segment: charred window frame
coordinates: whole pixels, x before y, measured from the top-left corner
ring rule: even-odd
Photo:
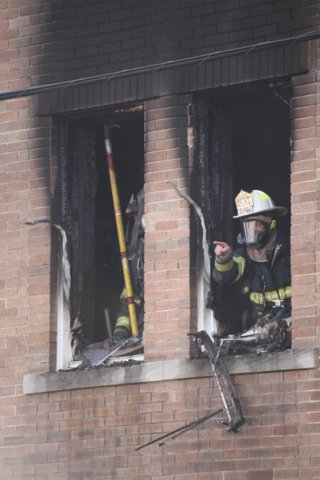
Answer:
[[[260,85],[243,88],[225,89],[222,93],[201,95],[194,98],[194,119],[195,131],[194,168],[191,187],[192,195],[200,206],[204,214],[207,231],[207,240],[212,258],[213,254],[212,241],[218,239],[228,242],[233,248],[237,248],[236,238],[239,231],[239,224],[232,217],[236,214],[234,198],[241,189],[248,191],[259,189],[268,193],[278,204],[286,206],[290,212],[290,172],[291,148],[290,101],[292,94],[289,82],[284,81],[275,85]],[[201,252],[197,252],[197,269],[198,327],[219,333],[227,324],[231,331],[238,331],[239,311],[246,307],[246,302],[239,293],[236,286],[220,287],[210,279],[210,283],[203,278],[203,260]],[[281,223],[280,227],[286,236],[290,248],[290,213]]]
[[[115,111],[105,111],[74,116],[55,118],[55,129],[57,140],[57,178],[53,201],[52,223],[60,228],[54,247],[60,260],[57,270],[57,304],[55,316],[57,337],[56,370],[68,368],[86,346],[103,342],[111,336],[107,326],[105,311],[107,310],[111,320],[113,330],[123,286],[123,278],[109,177],[107,168],[104,138],[104,125],[116,125],[120,127],[112,129],[111,139],[124,227],[126,228],[126,217],[124,212],[132,194],[138,192],[144,181],[144,125],[142,105],[120,107]],[[66,258],[69,262],[70,274],[68,292],[66,292]],[[65,235],[65,244],[61,232]]]

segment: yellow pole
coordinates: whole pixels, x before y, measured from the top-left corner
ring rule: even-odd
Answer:
[[[113,158],[110,134],[110,126],[104,125],[105,137],[105,144],[107,164],[109,175],[112,195],[115,217],[117,231],[121,257],[125,286],[127,293],[128,307],[131,326],[131,330],[132,336],[137,337],[139,333],[136,315],[132,285],[128,260],[128,254],[126,244],[120,203],[117,185],[116,174]]]

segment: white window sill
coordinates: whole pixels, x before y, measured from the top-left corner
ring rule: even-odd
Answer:
[[[25,375],[23,381],[23,394],[30,394],[109,386],[174,380],[207,377],[212,375],[212,368],[208,359],[181,359],[173,360],[149,362],[128,366],[97,367],[85,370],[73,370],[54,373],[32,374]],[[295,370],[316,368],[318,363],[317,349],[313,348],[297,349],[280,352],[266,353],[258,355],[242,355],[234,357],[224,357],[225,362],[231,374],[240,374]]]

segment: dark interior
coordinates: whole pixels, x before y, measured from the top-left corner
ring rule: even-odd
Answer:
[[[98,173],[98,187],[96,201],[96,287],[95,291],[96,317],[96,339],[100,340],[107,337],[105,322],[104,309],[108,308],[113,324],[116,318],[120,295],[123,287],[123,277],[113,206],[109,177],[107,168],[103,129],[101,123],[98,127],[97,157]],[[144,128],[142,115],[127,115],[127,119],[122,117],[117,123],[121,128],[111,128],[111,136],[113,155],[117,178],[118,189],[123,217],[124,228],[126,228],[127,219],[125,213],[126,207],[132,194],[137,193],[143,185],[144,181]]]
[[[249,192],[255,189],[262,190],[270,195],[276,204],[286,206],[290,213],[290,107],[289,102],[291,94],[290,88],[283,88],[279,91],[272,88],[264,89],[249,95],[239,96],[231,100],[232,124],[233,135],[232,144],[235,174],[234,191],[234,198],[241,189]],[[282,229],[288,238],[290,227],[290,214],[285,218],[280,220]]]
[[[143,110],[141,105],[110,112],[99,112],[95,114],[79,116],[60,121],[59,175],[60,177],[54,203],[60,206],[56,209],[57,215],[57,222],[61,224],[67,233],[69,258],[71,266],[71,292],[70,307],[72,332],[77,328],[73,335],[79,343],[80,348],[90,343],[105,340],[108,336],[104,310],[108,309],[113,328],[116,319],[120,295],[124,285],[118,239],[105,148],[104,125],[112,125],[110,132],[113,159],[116,175],[124,228],[127,222],[125,211],[131,196],[140,190],[144,182],[144,129]]]
[[[200,204],[206,221],[208,245],[213,258],[213,240],[222,240],[237,248],[237,237],[240,232],[240,222],[232,219],[236,213],[235,198],[240,190],[251,191],[255,189],[263,191],[270,195],[276,205],[282,205],[288,208],[289,214],[283,219],[278,219],[278,224],[287,240],[289,247],[290,223],[290,107],[291,90],[286,84],[279,86],[262,85],[238,90],[234,89],[225,90],[219,95],[195,98],[197,116],[197,137],[195,153],[195,167],[192,173],[192,195]],[[242,330],[239,320],[242,311],[247,305],[237,290],[237,286],[222,287],[212,282],[211,293],[208,304],[214,311],[219,323],[231,333]]]

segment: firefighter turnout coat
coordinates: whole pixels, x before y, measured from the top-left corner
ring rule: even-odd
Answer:
[[[268,252],[267,261],[262,262],[254,261],[249,256],[246,246],[242,246],[233,253],[232,252],[226,258],[216,257],[212,274],[214,281],[222,285],[230,285],[239,282],[241,293],[250,300],[250,305],[248,314],[248,326],[252,325],[258,320],[260,316],[267,315],[271,318],[277,315],[277,318],[288,318],[291,314],[291,283],[290,262],[289,255],[285,246],[278,239],[272,252]]]

